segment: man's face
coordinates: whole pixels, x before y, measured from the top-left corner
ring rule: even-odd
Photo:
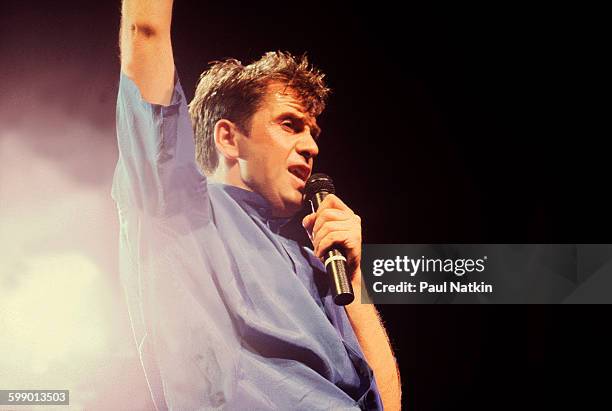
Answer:
[[[303,105],[291,89],[282,84],[273,83],[268,86],[268,91],[260,107],[252,116],[250,134],[238,141],[240,153],[239,165],[241,178],[245,185],[252,190],[259,193],[272,204],[274,215],[281,217],[289,217],[301,209],[303,188],[307,179],[311,173],[314,158],[318,153],[318,147],[315,141],[320,132],[315,118],[305,112]]]

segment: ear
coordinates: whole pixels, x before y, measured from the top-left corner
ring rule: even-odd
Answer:
[[[217,121],[214,128],[214,138],[216,147],[222,156],[229,160],[237,160],[239,156],[238,140],[240,137],[237,126],[232,122],[226,119],[222,119]]]

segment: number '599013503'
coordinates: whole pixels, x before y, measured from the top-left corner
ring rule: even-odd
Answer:
[[[66,392],[18,392],[8,392],[8,401],[11,402],[60,402],[65,401],[66,397]]]

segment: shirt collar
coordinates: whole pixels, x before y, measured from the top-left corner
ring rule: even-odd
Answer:
[[[220,188],[231,197],[250,214],[254,216],[264,223],[274,232],[278,234],[281,228],[291,220],[291,218],[279,217],[274,217],[272,214],[272,207],[266,199],[258,193],[234,186],[230,185],[217,183]]]

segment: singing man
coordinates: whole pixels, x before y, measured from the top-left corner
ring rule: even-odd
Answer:
[[[321,74],[303,58],[295,58],[288,53],[270,52],[248,66],[231,59],[214,63],[201,75],[193,101],[188,105],[175,70],[171,40],[172,0],[123,0],[120,36],[121,71],[117,108],[119,158],[113,182],[113,193],[120,215],[121,277],[126,293],[134,335],[156,409],[191,410],[199,409],[260,410],[400,409],[400,378],[389,340],[373,305],[361,304],[361,219],[335,195],[327,196],[316,212],[304,217],[302,224],[311,235],[314,249],[308,248],[283,233],[284,225],[302,208],[302,193],[319,151],[316,141],[321,131],[316,123],[329,93]],[[356,301],[345,307],[334,305],[321,257],[333,245],[345,250]]]

